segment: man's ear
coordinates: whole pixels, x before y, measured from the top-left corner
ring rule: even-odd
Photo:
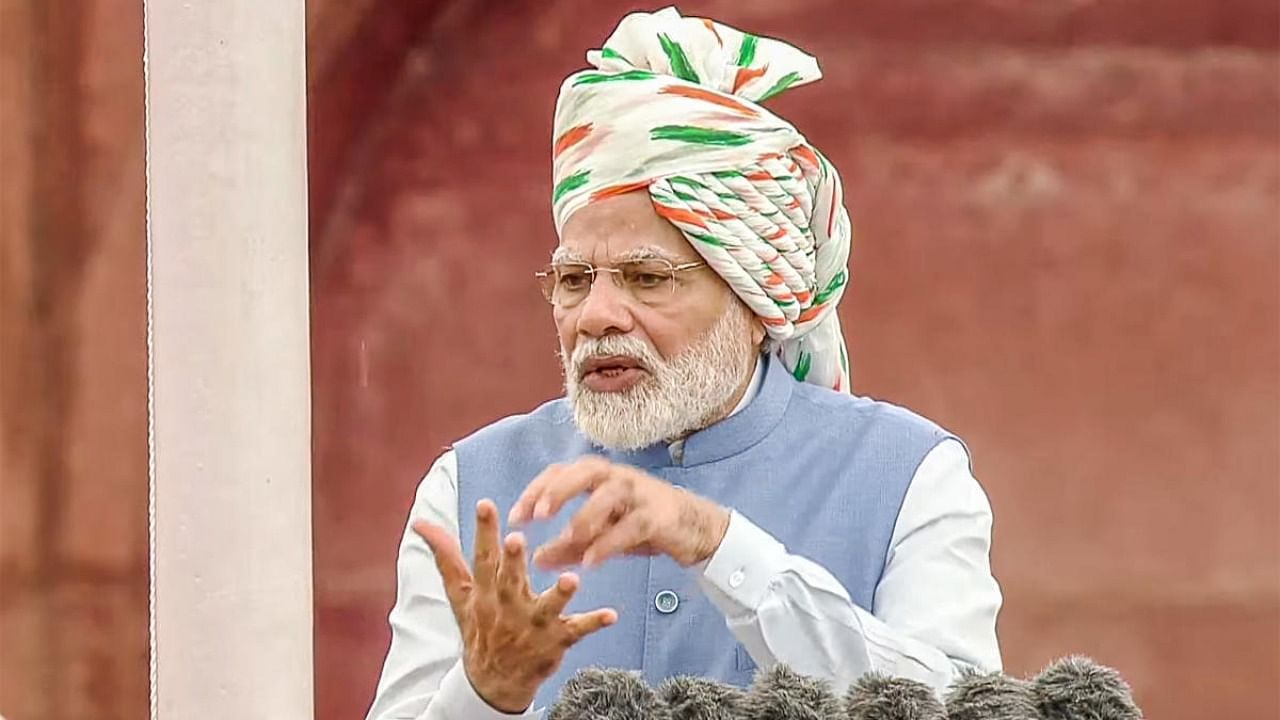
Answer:
[[[752,315],[751,324],[752,340],[752,344],[758,351],[763,352],[764,348],[764,342],[767,335],[763,323],[758,316]]]

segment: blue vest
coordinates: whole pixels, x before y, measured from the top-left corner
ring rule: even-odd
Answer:
[[[929,421],[893,405],[838,393],[795,380],[776,359],[768,359],[758,394],[740,412],[687,438],[682,453],[672,453],[664,443],[637,452],[615,452],[593,447],[576,428],[566,400],[551,401],[531,413],[502,419],[457,443],[460,533],[465,554],[470,559],[475,529],[474,507],[479,498],[493,498],[503,518],[527,484],[547,466],[594,454],[635,467],[733,509],[782,542],[790,552],[817,562],[839,579],[857,605],[871,610],[899,510],[915,469],[931,449],[950,435]],[[567,610],[574,613],[608,606],[618,610],[619,623],[587,637],[569,650],[559,671],[541,688],[535,703],[539,708],[552,704],[567,678],[586,666],[615,667],[640,671],[653,686],[674,675],[691,674],[742,685],[750,684],[756,665],[727,628],[724,617],[699,589],[695,570],[686,570],[667,557],[614,559],[593,570],[580,570],[582,585]],[[576,499],[553,519],[524,528],[532,549],[553,538],[586,499]],[[535,592],[550,587],[558,574],[530,567]]]

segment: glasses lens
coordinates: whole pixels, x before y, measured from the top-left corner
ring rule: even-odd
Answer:
[[[555,288],[557,281],[557,277],[553,267],[547,266],[535,274],[541,293],[548,302],[554,302]]]
[[[654,260],[629,261],[618,265],[623,286],[639,301],[648,304],[657,304],[670,299],[673,293],[675,272],[672,264],[664,260]]]
[[[591,266],[583,264],[569,263],[555,266],[553,274],[554,280],[554,286],[551,301],[563,307],[570,307],[582,301],[590,291],[593,273]]]

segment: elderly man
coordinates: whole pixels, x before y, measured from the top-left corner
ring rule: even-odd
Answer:
[[[390,616],[392,642],[369,718],[455,720],[539,716],[571,674],[588,665],[636,669],[652,683],[683,673],[746,685],[757,670],[781,662],[844,687],[869,670],[915,678],[942,689],[964,668],[999,669],[1001,662],[994,627],[1002,597],[989,567],[991,511],[958,438],[904,409],[852,395],[836,307],[847,281],[850,228],[837,172],[798,132],[759,104],[785,88],[820,78],[816,61],[795,48],[670,9],[626,16],[601,50],[587,54],[593,69],[571,75],[562,86],[555,117],[553,208],[561,243],[538,278],[552,309],[562,351],[567,397],[483,428],[440,457],[420,485],[400,549],[398,596]],[[501,509],[518,532],[501,536]]]

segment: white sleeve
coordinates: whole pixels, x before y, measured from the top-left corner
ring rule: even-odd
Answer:
[[[841,690],[870,670],[920,680],[941,691],[953,681],[960,667],[999,670],[1002,665],[994,624],[1003,599],[989,563],[992,518],[988,499],[970,470],[967,452],[959,442],[947,439],[928,454],[915,473],[899,513],[872,609],[860,608],[830,572],[806,558],[790,554],[779,541],[735,512],[723,543],[703,568],[699,584],[725,615],[728,626],[762,669],[782,661],[801,673],[827,678]]]
[[[459,533],[456,454],[449,450],[437,460],[419,485],[400,545],[397,566],[397,598],[389,616],[392,638],[372,706],[367,714],[367,720],[535,720],[544,714],[537,710],[515,715],[503,713],[489,706],[475,691],[466,677],[461,661],[461,635],[444,591],[443,582],[426,543],[409,526],[414,520],[422,519],[450,530],[456,537]]]

